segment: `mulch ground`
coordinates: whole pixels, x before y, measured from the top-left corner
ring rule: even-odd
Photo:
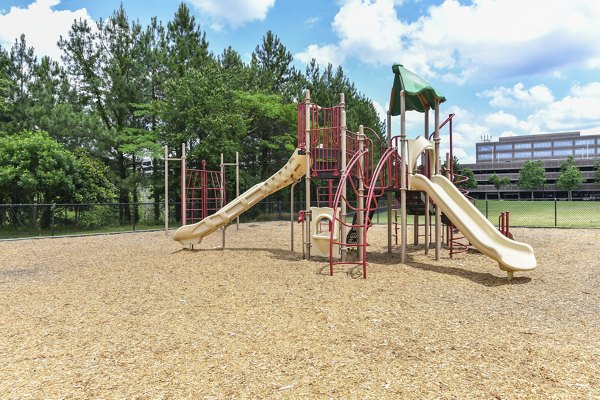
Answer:
[[[301,260],[298,225],[295,254],[289,251],[289,222],[245,224],[227,229],[227,250],[213,250],[221,241],[220,233],[208,238],[193,252],[157,232],[88,237],[0,242],[0,399],[54,398],[247,399],[271,398],[402,399],[530,398],[535,399],[600,399],[600,230],[514,229],[515,238],[533,245],[538,262],[537,270],[517,274],[511,283],[492,260],[478,253],[461,254],[450,260],[445,249],[439,262],[411,245],[406,266],[399,263],[399,253],[385,254],[385,226],[374,226],[370,232],[369,278],[363,281],[352,267],[338,267],[333,277],[328,276],[328,263],[322,260]]]

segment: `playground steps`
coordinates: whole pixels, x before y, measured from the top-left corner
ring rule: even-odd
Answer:
[[[406,203],[407,215],[425,215],[425,207],[424,198],[425,200],[424,192],[413,190],[407,190],[406,195]],[[400,202],[401,191],[396,191],[396,199]],[[430,214],[434,214],[434,208],[433,205],[430,209]]]

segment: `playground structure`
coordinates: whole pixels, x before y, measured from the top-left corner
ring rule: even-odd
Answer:
[[[169,161],[180,161],[181,195],[181,213],[182,225],[186,225],[187,222],[196,223],[203,220],[226,205],[226,184],[225,177],[226,167],[231,166],[235,167],[236,197],[239,197],[239,153],[236,151],[235,163],[225,163],[223,153],[221,153],[219,170],[207,170],[207,161],[201,160],[201,169],[187,168],[186,146],[182,143],[181,157],[170,157],[168,145],[164,147],[165,178],[165,202],[164,206],[165,220],[165,235],[168,236],[169,228]],[[228,225],[223,225],[222,230],[222,248],[225,248],[225,232]],[[235,222],[239,231],[239,217]]]
[[[345,95],[340,94],[340,103],[330,108],[325,108],[311,102],[310,94],[307,90],[304,102],[298,104],[298,146],[285,166],[267,180],[256,185],[211,215],[205,216],[198,222],[183,226],[175,232],[173,239],[185,245],[199,244],[205,236],[227,225],[241,214],[269,195],[289,185],[296,185],[303,177],[305,182],[305,209],[301,211],[303,227],[303,254],[309,259],[314,256],[329,258],[330,274],[334,273],[336,265],[348,264],[362,267],[363,278],[367,276],[367,241],[369,226],[382,201],[386,202],[388,219],[388,252],[392,253],[392,214],[394,196],[399,200],[400,220],[400,252],[400,262],[405,264],[407,247],[407,217],[409,213],[415,216],[424,215],[425,219],[424,250],[427,255],[433,243],[436,261],[440,259],[442,240],[442,218],[448,226],[451,254],[460,237],[453,237],[455,228],[474,246],[484,254],[496,260],[511,280],[514,272],[533,269],[536,265],[534,253],[529,245],[511,240],[486,219],[454,184],[455,177],[452,170],[452,153],[447,157],[448,177],[441,174],[439,151],[440,147],[440,129],[448,124],[452,139],[452,114],[440,125],[439,105],[447,99],[424,80],[398,63],[393,66],[394,78],[387,118],[387,131],[383,140],[373,129],[361,126],[356,133],[350,131],[346,125]],[[406,111],[415,111],[424,114],[424,135],[407,140]],[[392,136],[391,121],[393,116],[400,116],[400,136]],[[434,131],[430,134],[429,119],[430,110],[434,112]],[[430,228],[433,224],[435,230],[432,244]],[[356,257],[351,257],[348,251],[356,251]],[[370,139],[364,131],[372,133]]]

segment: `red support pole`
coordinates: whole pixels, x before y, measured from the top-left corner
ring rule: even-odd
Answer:
[[[202,162],[202,178],[201,189],[202,197],[201,195],[202,201],[202,219],[206,218],[208,215],[208,209],[207,211],[208,205],[207,199],[208,195],[208,190],[207,177],[208,179],[206,168],[206,162],[204,159]]]

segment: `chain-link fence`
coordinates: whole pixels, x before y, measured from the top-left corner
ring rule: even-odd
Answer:
[[[165,225],[164,218],[165,214],[164,203],[132,203],[128,204],[0,204],[0,239],[6,239],[45,236],[56,236],[140,231],[164,229]],[[290,202],[277,201],[275,202],[260,202],[240,216],[240,222],[283,220],[290,220],[290,214],[291,206]],[[169,204],[169,228],[176,228],[181,226],[181,203],[174,203]],[[305,205],[298,200],[294,205],[295,215]]]
[[[127,232],[164,229],[164,203],[132,203],[128,204],[8,204],[0,205],[0,239],[42,236],[56,236],[99,233]],[[510,227],[551,227],[600,228],[600,201],[577,201],[555,200],[545,201],[477,200],[475,205],[492,223],[498,224],[500,213],[508,211],[510,215]],[[241,215],[240,222],[254,222],[291,219],[291,203],[282,201],[267,202],[259,203]],[[181,224],[180,203],[171,203],[169,207],[169,228],[178,228]],[[373,216],[373,224],[387,224],[387,209],[382,205]],[[301,200],[294,203],[294,219],[305,205]],[[407,223],[413,223],[410,215]]]
[[[556,200],[535,200],[531,201],[517,200],[477,200],[475,205],[492,223],[497,224],[501,212],[509,211],[509,220],[510,226],[517,227],[557,227],[580,228],[600,228],[600,201],[595,200],[583,201],[585,200],[576,201]]]
[[[159,229],[164,227],[164,204],[142,203],[131,204],[6,204],[0,205],[0,239],[39,236],[55,236],[94,233],[104,233]],[[180,215],[178,204],[174,203],[170,205],[169,218],[171,224],[176,225]]]

